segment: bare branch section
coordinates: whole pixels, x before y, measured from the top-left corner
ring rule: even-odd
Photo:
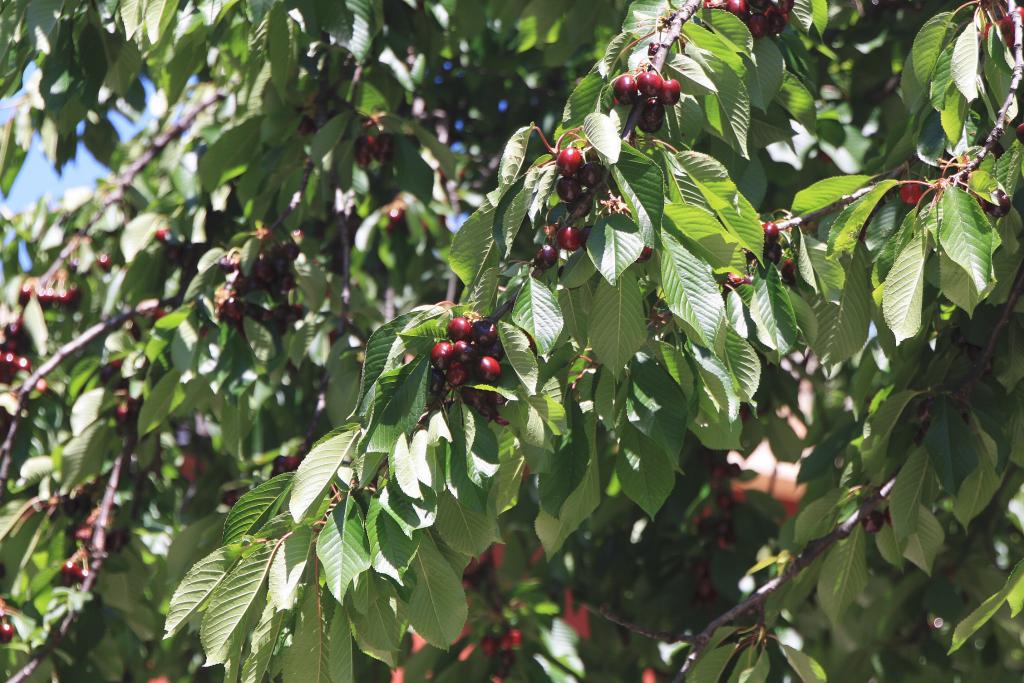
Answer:
[[[584,603],[584,607],[589,611],[627,630],[647,638],[671,644],[678,642],[692,642],[692,637],[663,631],[653,631],[626,619],[614,613],[605,605],[597,607]]]
[[[660,42],[659,48],[651,59],[651,66],[660,73],[668,56],[670,49],[678,40],[684,24],[691,19],[698,9],[703,6],[703,0],[688,0],[681,9],[670,15],[665,21],[667,28]],[[608,188],[607,181],[603,181],[586,192],[575,202],[564,220],[566,225],[571,225],[585,217],[591,209],[594,201]],[[644,106],[643,100],[634,104],[627,118],[620,135],[621,139],[628,140],[632,136]],[[494,320],[498,320],[508,314],[513,308],[519,292],[508,298],[493,311],[489,317]]]
[[[106,558],[106,540],[110,525],[114,499],[124,467],[135,448],[135,436],[126,439],[123,450],[114,462],[109,475],[100,507],[93,529],[90,545],[90,572],[81,585],[81,592],[89,592],[93,589]],[[59,645],[67,635],[80,613],[72,609],[65,616],[57,628],[51,630],[46,640],[34,653],[29,661],[9,679],[7,683],[22,683],[30,678],[39,666]]]
[[[199,115],[224,97],[222,93],[214,91],[203,98],[196,107],[188,112],[180,119],[154,138],[149,146],[122,172],[117,176],[113,183],[113,188],[83,226],[68,241],[62,249],[57,258],[40,279],[43,283],[52,279],[84,238],[110,207],[123,199],[127,188],[133,183],[135,179],[148,165],[161,152],[173,141],[191,129]]]
[[[17,404],[2,445],[0,445],[0,503],[6,498],[7,488],[15,438],[30,395],[39,380],[45,378],[66,359],[86,347],[92,342],[113,331],[133,316],[146,314],[160,307],[161,302],[154,299],[143,302],[131,309],[122,312],[97,323],[66,344],[61,347],[21,384],[16,393]]]

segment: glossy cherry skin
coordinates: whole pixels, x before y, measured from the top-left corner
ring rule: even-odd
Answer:
[[[654,71],[648,71],[639,75],[636,80],[638,89],[641,94],[647,97],[655,97],[660,93],[663,82],[661,75]]]
[[[748,6],[746,0],[726,0],[725,9],[729,12],[742,19],[746,17],[748,13]]]
[[[643,263],[649,260],[653,255],[653,250],[650,246],[646,246],[642,249],[641,253],[637,259],[637,262]]]
[[[669,105],[673,105],[679,102],[681,95],[681,87],[679,83],[676,79],[668,79],[663,81],[662,87],[659,93],[659,101],[664,104]]]
[[[567,177],[561,177],[556,184],[556,192],[559,198],[565,202],[572,202],[579,198],[582,192],[582,186],[575,178]]]
[[[576,177],[579,182],[586,187],[594,187],[604,180],[606,173],[605,169],[601,164],[594,162],[588,162],[581,167],[577,173]]]
[[[460,340],[469,339],[472,333],[472,323],[466,318],[462,316],[456,316],[449,322],[447,330],[449,339],[455,341]]]
[[[481,347],[486,347],[494,343],[497,339],[498,334],[496,325],[493,320],[486,319],[482,319],[474,323],[473,328],[473,338],[477,345]]]
[[[431,361],[434,366],[442,370],[447,368],[451,362],[454,351],[454,347],[452,343],[447,341],[440,341],[435,344],[431,352]]]
[[[559,172],[562,176],[569,177],[574,176],[579,168],[581,167],[584,161],[582,153],[578,148],[572,147],[567,147],[559,152],[556,159],[556,166]]]
[[[466,366],[461,362],[455,361],[457,362],[452,363],[446,374],[446,378],[449,385],[454,386],[459,386],[465,383],[469,378],[469,372]]]
[[[501,375],[501,366],[498,360],[490,356],[482,356],[478,362],[477,369],[479,377],[484,381],[489,383],[493,383],[500,379]]]
[[[773,222],[770,221],[763,224],[764,238],[766,243],[777,241],[779,236],[779,227]]]
[[[549,268],[557,264],[558,260],[558,251],[550,244],[543,244],[535,255],[534,262],[537,267],[543,269]]]
[[[573,226],[564,226],[557,231],[556,240],[560,248],[570,252],[578,250],[583,245],[583,235],[581,230]]]
[[[761,38],[768,34],[769,27],[768,20],[763,14],[758,14],[751,16],[747,24],[749,31],[754,38]]]
[[[636,79],[629,73],[620,75],[612,83],[615,100],[619,103],[626,104],[630,104],[634,103],[637,97],[637,84]]]
[[[0,624],[0,643],[7,644],[13,641],[15,634],[15,628],[10,624],[6,622]]]
[[[463,363],[468,363],[475,359],[477,355],[477,353],[471,341],[467,340],[459,340],[453,344],[454,351],[452,359]]]
[[[924,192],[924,188],[921,184],[913,183],[911,184],[906,184],[901,186],[899,193],[900,198],[902,202],[908,205],[913,206],[917,205],[923,196]]]

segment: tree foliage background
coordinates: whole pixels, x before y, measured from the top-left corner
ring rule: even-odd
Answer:
[[[1021,21],[1014,2],[794,2],[778,35],[757,36],[722,6],[662,1],[197,0],[5,0],[0,6],[0,92],[12,114],[0,131],[0,191],[9,193],[34,136],[57,168],[84,148],[113,171],[108,182],[2,218],[0,522],[0,667],[11,680],[386,680],[398,666],[408,681],[521,680],[865,681],[1021,680],[1024,589],[1024,410],[1020,182],[1024,147],[1014,133],[1021,68]],[[501,379],[437,396],[430,352],[457,315],[496,321],[502,362]],[[765,493],[735,494],[726,452],[749,453],[765,440],[779,460],[798,462],[805,493],[795,515]],[[650,65],[683,86],[655,131],[639,105],[615,101],[612,79]],[[577,147],[609,174],[575,200],[559,202],[551,144]],[[534,255],[565,224],[591,227],[585,245],[546,269]],[[148,111],[155,120],[134,138],[121,140],[110,119]],[[760,1],[748,11],[770,14],[788,7]],[[572,607],[593,610],[582,629]]]

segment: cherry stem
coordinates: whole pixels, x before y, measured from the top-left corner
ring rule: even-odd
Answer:
[[[556,153],[556,149],[552,147],[546,138],[542,130],[537,126],[533,124],[532,130],[536,132],[542,141],[549,153],[554,154]]]

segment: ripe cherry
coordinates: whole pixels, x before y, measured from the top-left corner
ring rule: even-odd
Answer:
[[[491,345],[497,340],[498,332],[494,321],[487,319],[481,319],[473,324],[473,339],[479,346],[484,347]]]
[[[464,340],[459,340],[453,344],[453,359],[463,363],[468,363],[475,359],[477,355],[476,350],[470,341]]]
[[[594,187],[604,180],[606,173],[605,169],[601,164],[594,162],[588,162],[583,165],[577,173],[576,178],[583,186],[590,187]]]
[[[778,240],[780,231],[776,223],[769,221],[762,224],[764,235],[765,243],[773,243]]]
[[[449,339],[454,341],[468,339],[472,333],[472,324],[465,316],[459,316],[454,318],[449,322],[447,330]]]
[[[637,97],[637,84],[636,79],[629,73],[620,75],[612,83],[615,100],[619,103],[626,104],[631,104],[635,102]]]
[[[653,254],[653,249],[648,246],[644,246],[638,258],[637,257],[637,262],[644,262],[649,261]]]
[[[169,230],[165,227],[161,227],[156,230],[155,235],[155,239],[160,242],[165,243],[168,241],[170,235]]]
[[[796,266],[794,260],[790,258],[785,260],[781,268],[781,278],[783,282],[789,285],[793,285],[796,284]]]
[[[127,401],[118,404],[115,409],[115,417],[116,421],[123,424],[127,422],[131,415],[131,407]]]
[[[643,96],[650,97],[656,97],[661,90],[663,82],[661,75],[654,71],[646,71],[638,76],[636,80],[638,90]]]
[[[764,37],[768,32],[769,28],[768,19],[762,14],[755,14],[749,18],[747,25],[751,34],[755,39]]]
[[[450,365],[446,374],[446,378],[449,385],[454,386],[459,386],[465,383],[469,377],[469,373],[465,365],[461,362],[456,361]]]
[[[580,149],[573,147],[567,147],[559,152],[556,158],[556,166],[561,176],[570,177],[574,175],[583,163],[584,159]]]
[[[484,381],[492,384],[501,378],[501,366],[498,360],[490,356],[484,356],[480,358],[477,368],[480,378]]]
[[[435,367],[430,368],[429,389],[429,393],[433,395],[437,395],[444,389],[445,379],[445,374],[439,369]]]
[[[920,201],[924,193],[924,186],[917,183],[912,183],[901,185],[899,193],[900,199],[905,204],[912,206],[916,206]]]
[[[448,367],[454,353],[454,348],[451,342],[445,341],[440,341],[435,344],[431,352],[431,361],[434,366],[442,370]]]
[[[78,563],[70,559],[64,562],[60,570],[62,577],[69,581],[75,582],[80,581],[84,578],[83,574],[83,570]]]
[[[546,243],[540,247],[535,256],[534,262],[537,267],[541,269],[547,269],[557,264],[558,260],[558,251],[550,244]]]
[[[872,510],[869,514],[860,520],[866,532],[870,534],[878,533],[882,529],[886,522],[886,518],[885,513],[879,510]]]
[[[556,193],[562,201],[570,203],[578,199],[582,192],[582,188],[579,182],[575,178],[567,177],[561,177],[556,184]]]
[[[573,226],[564,226],[557,231],[556,240],[560,248],[570,252],[578,250],[583,245],[583,235],[580,229]]]
[[[10,623],[4,622],[0,624],[0,643],[5,644],[11,643],[15,635],[15,629]]]
[[[746,18],[748,14],[748,6],[746,0],[726,0],[725,9],[729,12],[742,19]]]
[[[492,657],[497,653],[499,644],[497,638],[490,636],[485,636],[481,642],[481,648],[485,656]]]
[[[507,634],[510,647],[514,649],[519,648],[522,644],[523,637],[521,629],[512,628]]]
[[[1016,135],[1018,140],[1024,143],[1024,123],[1022,123],[1017,126],[1016,131]]]
[[[661,103],[668,105],[673,105],[679,102],[681,95],[681,87],[679,83],[676,79],[669,79],[664,80],[658,96]]]
[[[764,250],[764,259],[777,264],[782,256],[782,247],[776,242],[771,243],[766,243]]]
[[[112,266],[112,257],[108,254],[102,253],[97,256],[96,261],[98,266],[105,272],[109,272]]]
[[[788,22],[788,15],[782,12],[778,8],[770,7],[765,10],[764,16],[767,18],[769,32],[776,35],[783,32]]]

